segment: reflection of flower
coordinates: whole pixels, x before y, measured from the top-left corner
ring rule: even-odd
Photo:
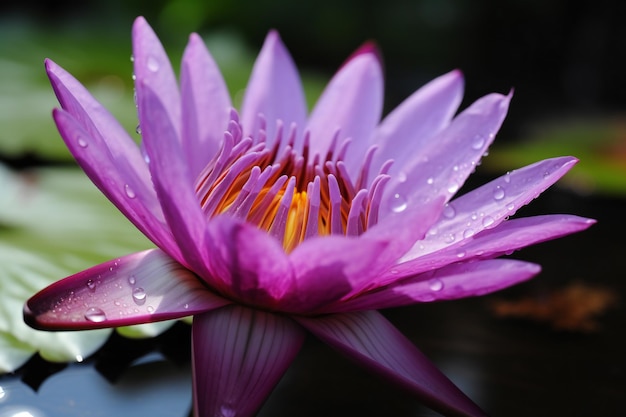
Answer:
[[[493,258],[527,245],[588,228],[592,221],[565,214],[504,220],[559,178],[576,162],[570,157],[547,160],[513,172],[450,202],[489,146],[506,113],[510,97],[494,94],[483,97],[453,119],[462,94],[462,77],[455,71],[440,77],[416,92],[379,124],[383,90],[380,64],[374,48],[368,45],[357,51],[332,80],[307,118],[300,80],[290,57],[276,33],[270,33],[257,60],[242,104],[241,117],[233,109],[221,75],[198,36],[192,35],[182,61],[180,90],[162,46],[143,18],[136,20],[133,33],[137,104],[143,143],[140,149],[107,111],[69,74],[49,60],[45,66],[62,107],[53,117],[73,156],[103,193],[159,248],[109,261],[56,283],[27,301],[25,317],[32,326],[44,329],[79,329],[119,326],[193,315],[194,406],[200,416],[253,416],[299,350],[307,330],[346,355],[417,394],[427,405],[449,415],[482,415],[481,411],[374,309],[483,294],[523,281],[540,271],[535,264]]]

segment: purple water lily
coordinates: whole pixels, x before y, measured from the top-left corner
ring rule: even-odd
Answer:
[[[370,44],[361,48],[339,69],[308,116],[298,72],[276,32],[270,32],[257,59],[239,113],[233,110],[223,78],[198,35],[191,36],[182,61],[179,85],[160,41],[143,18],[138,18],[132,31],[136,96],[142,140],[140,148],[109,113],[72,76],[48,59],[46,69],[62,108],[53,110],[54,121],[72,154],[93,182],[158,248],[117,258],[59,281],[32,297],[25,305],[25,320],[35,328],[53,330],[94,329],[192,316],[194,407],[198,416],[253,416],[299,351],[307,331],[369,369],[415,393],[427,405],[446,415],[479,416],[483,413],[376,310],[387,307],[481,295],[527,280],[541,270],[536,264],[496,257],[532,244],[586,229],[594,221],[570,215],[552,215],[507,219],[574,166],[576,158],[564,157],[542,161],[509,173],[462,196],[452,199],[485,153],[505,117],[511,95],[489,94],[455,116],[462,97],[463,81],[458,70],[443,75],[418,90],[382,121],[383,78],[377,52]]]

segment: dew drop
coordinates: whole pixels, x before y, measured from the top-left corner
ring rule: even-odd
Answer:
[[[505,196],[505,193],[504,188],[503,188],[500,186],[496,186],[493,192],[493,196],[494,200],[498,201],[502,200]]]
[[[461,258],[465,257],[466,253],[465,251],[461,250],[456,253],[457,258]]]
[[[146,308],[148,313],[152,313],[154,312],[154,308],[153,306],[149,306]]]
[[[135,129],[135,132],[140,135],[142,134],[141,126],[142,125],[138,124]]]
[[[136,281],[136,279],[135,275],[130,275],[128,278],[128,283],[131,285],[135,285]]]
[[[399,172],[397,176],[397,180],[399,183],[403,183],[407,181],[407,177],[406,173],[402,172]]]
[[[89,279],[86,284],[88,289],[92,292],[93,292],[96,290],[96,286],[97,286],[95,281],[91,279]]]
[[[482,221],[482,225],[486,228],[487,228],[493,225],[495,221],[494,220],[491,216],[485,216]]]
[[[454,242],[455,238],[456,237],[452,234],[446,234],[444,238],[444,242],[446,243],[450,243]]]
[[[138,305],[143,305],[146,301],[147,295],[144,289],[140,287],[136,287],[138,288],[133,289],[132,294],[133,301]]]
[[[456,211],[454,207],[449,204],[446,204],[444,207],[442,214],[444,218],[450,219],[454,218],[456,214]]]
[[[468,238],[474,235],[475,231],[471,228],[467,228],[463,233],[463,238]]]
[[[75,356],[75,361],[79,363],[83,362],[84,360],[83,356],[78,354],[78,355]]]
[[[512,211],[516,208],[515,207],[514,203],[511,203],[507,205],[507,209],[510,211]]]
[[[434,178],[430,177],[426,180],[426,181],[428,185],[432,185],[434,182]]]
[[[147,67],[150,71],[155,72],[156,72],[159,70],[160,66],[158,60],[154,57],[150,56],[147,60]]]
[[[456,193],[458,191],[459,187],[459,185],[455,182],[448,184],[448,186],[447,191],[452,194]]]
[[[183,307],[184,309],[188,309],[189,308],[189,304],[187,303],[185,303]]]
[[[511,172],[507,172],[504,177],[504,182],[509,183],[511,182]]]
[[[83,148],[84,148],[88,147],[88,143],[83,137],[79,137],[77,140],[78,145]]]
[[[428,285],[431,291],[440,291],[443,289],[444,285],[443,281],[442,281],[439,279],[435,278],[428,281]]]
[[[124,188],[125,188],[125,192],[127,197],[131,199],[133,199],[137,196],[136,195],[133,189],[127,184],[126,184]]]
[[[392,203],[391,204],[391,210],[397,213],[403,212],[407,207],[408,206],[405,198],[401,195],[396,193],[393,197]]]
[[[477,135],[472,143],[472,149],[477,150],[481,149],[484,146],[485,142],[485,138],[479,135]]]
[[[104,312],[104,311],[99,308],[95,307],[91,307],[86,310],[84,314],[84,318],[89,321],[96,323],[104,322],[106,320],[106,316]]]

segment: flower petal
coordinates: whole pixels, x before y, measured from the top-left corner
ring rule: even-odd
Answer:
[[[182,59],[181,72],[182,113],[183,117],[182,134],[183,146],[190,167],[191,175],[194,179],[217,152],[225,131],[228,127],[229,111],[232,106],[229,93],[220,71],[198,34],[192,34],[190,38]]]
[[[241,114],[241,121],[244,128],[244,135],[257,135],[261,126],[258,114],[262,114],[267,123],[264,129],[267,133],[267,142],[271,146],[275,139],[276,131],[276,121],[281,120],[287,127],[294,123],[300,127],[304,126],[306,119],[306,104],[301,82],[296,66],[276,31],[270,31],[267,36],[255,63],[243,100]]]
[[[209,254],[206,250],[206,218],[201,209],[193,188],[193,182],[173,125],[165,107],[156,93],[149,86],[143,86],[142,107],[145,111],[143,132],[145,149],[150,160],[149,165],[153,182],[165,216],[182,255],[177,261],[204,277],[209,275],[207,268]]]
[[[271,309],[276,308],[276,303],[294,284],[294,272],[287,256],[279,242],[265,232],[250,224],[241,222],[225,216],[221,216],[212,220],[209,226],[208,252],[210,253],[210,262],[211,278],[206,280],[208,284],[233,298]]]
[[[380,146],[371,165],[375,167],[380,166],[389,159],[395,160],[390,172],[392,174],[405,164],[406,160],[421,150],[426,150],[432,137],[437,134],[450,123],[461,102],[463,94],[463,77],[460,71],[455,70],[436,78],[415,92],[387,116],[376,129],[372,138],[371,142]],[[403,152],[409,147],[413,152]],[[359,146],[355,142],[354,146]]]
[[[235,416],[242,417],[253,416],[283,375],[303,344],[305,333],[298,325],[288,318],[240,306],[230,306],[200,315],[194,317],[192,333],[194,383],[194,408],[199,417],[210,416]]]
[[[295,285],[290,288],[290,292],[285,297],[285,302],[281,304],[281,309],[292,312],[311,312],[333,301],[338,300],[356,288],[362,288],[377,272],[377,256],[383,251],[390,241],[380,240],[367,240],[356,238],[325,236],[304,241],[288,256],[296,273]]]
[[[151,182],[147,168],[142,158],[137,162],[138,149],[134,143],[129,146],[118,143],[115,135],[108,136],[106,140],[96,131],[91,129],[91,134],[71,115],[63,110],[54,110],[53,116],[60,133],[76,160],[88,176],[110,201],[145,235],[157,245],[166,249],[174,257],[179,253],[168,226],[165,222],[163,214]]]
[[[483,295],[511,286],[531,278],[540,272],[540,266],[530,263],[505,259],[498,259],[454,264],[414,276],[399,283],[345,302],[330,311],[342,312],[347,311],[379,309],[407,305],[416,303],[455,299]]]
[[[572,157],[561,157],[541,161],[523,168],[508,173],[452,201],[444,210],[441,218],[428,233],[425,240],[417,244],[403,257],[402,261],[407,260],[433,252],[461,241],[483,230],[496,227],[509,216],[513,215],[515,211],[529,202],[567,173],[578,161]]]
[[[397,168],[396,174],[387,185],[381,206],[380,215],[383,216],[393,211],[394,198],[401,198],[409,204],[424,196],[445,196],[446,202],[455,194],[474,170],[476,165],[493,140],[507,112],[511,96],[503,96],[499,94],[491,94],[478,100],[456,117],[449,126],[429,141],[429,146],[411,155],[410,159],[402,166]]]
[[[465,239],[457,245],[453,245],[424,255],[399,264],[385,274],[395,277],[406,277],[444,266],[448,264],[462,260],[475,258],[486,259],[497,257],[528,246],[557,238],[584,230],[594,224],[595,220],[569,215],[543,215],[509,220],[492,229],[485,230],[478,234]]]
[[[161,251],[154,249],[130,255],[98,265],[57,282],[38,293],[28,300],[24,308],[25,321],[32,327],[48,330],[73,330],[123,326],[179,318],[224,306],[230,302],[207,290],[195,274],[180,265]]]
[[[319,338],[348,357],[369,369],[397,383],[404,388],[417,395],[425,404],[444,415],[467,416],[484,416],[485,414],[469,399],[389,322],[379,313],[375,311],[340,314],[321,317],[296,317],[297,321]]]
[[[132,29],[134,74],[136,78],[136,91],[139,121],[142,131],[146,122],[145,117],[151,110],[144,107],[144,86],[149,86],[165,106],[168,116],[172,123],[178,139],[181,135],[181,101],[175,74],[168,58],[158,38],[150,26],[143,17],[138,17],[135,21]]]
[[[355,54],[333,77],[317,102],[309,118],[306,130],[310,132],[310,146],[312,155],[318,154],[325,156],[335,135],[339,130],[339,143],[349,137],[355,142],[363,142],[367,143],[376,126],[380,120],[383,102],[383,80],[382,71],[379,60],[374,51],[370,49],[364,49],[362,53]],[[357,164],[361,164],[364,154],[359,153],[364,147],[360,145],[347,161],[349,170],[353,173]]]

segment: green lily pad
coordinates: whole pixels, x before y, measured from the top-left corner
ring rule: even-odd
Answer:
[[[626,195],[626,123],[618,119],[606,119],[608,120],[566,122],[537,129],[537,133],[526,140],[516,142],[515,144],[502,146],[497,143],[491,151],[489,157],[485,159],[483,165],[488,170],[501,172],[513,167],[527,165],[539,160],[562,155],[571,155],[580,159],[578,165],[557,183],[561,186],[566,186],[580,193],[586,194],[591,193],[620,196]]]
[[[22,321],[22,306],[27,299],[42,288],[66,276],[110,259],[148,248],[153,246],[96,188],[78,168],[56,168],[38,169],[17,174],[0,165],[0,279],[0,372],[12,371],[19,367],[35,352],[39,352],[45,359],[53,361],[66,361],[81,360],[96,351],[110,335],[110,330],[79,332],[44,332],[31,329]],[[152,337],[170,327],[171,322],[125,328],[121,333],[133,337]]]

